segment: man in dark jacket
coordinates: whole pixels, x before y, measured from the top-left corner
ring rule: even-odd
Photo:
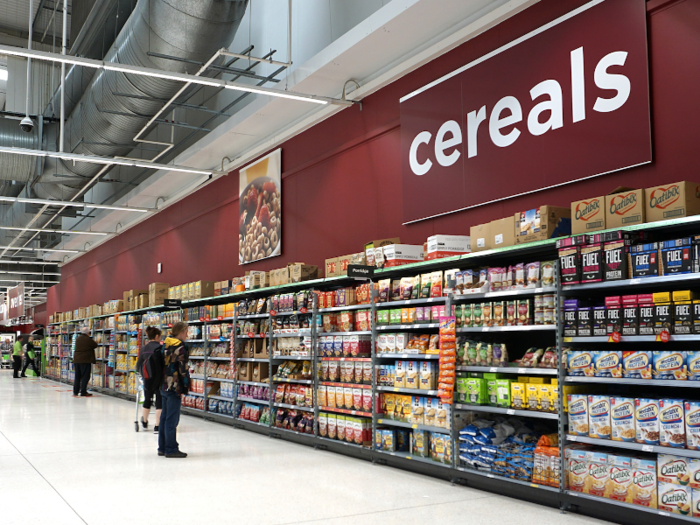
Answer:
[[[184,343],[187,337],[188,325],[182,322],[178,322],[173,326],[171,336],[166,338],[164,346],[164,362],[162,396],[163,406],[159,428],[158,455],[168,458],[186,458],[187,454],[180,451],[176,437],[176,430],[180,419],[181,395],[186,395],[189,390],[190,380],[188,364],[189,357],[187,349]]]
[[[148,326],[146,331],[149,342],[140,350],[136,368],[143,381],[143,390],[144,398],[141,421],[141,424],[144,429],[148,429],[148,419],[154,395],[155,397],[155,403],[156,411],[154,433],[159,433],[159,424],[162,408],[162,399],[161,390],[163,379],[163,372],[164,364],[161,339],[162,331],[154,326]]]
[[[98,346],[90,335],[91,331],[87,326],[81,329],[82,333],[76,339],[73,359],[75,376],[73,391],[73,397],[90,397],[93,395],[87,392],[87,387],[91,374],[91,367],[96,361],[95,350]]]

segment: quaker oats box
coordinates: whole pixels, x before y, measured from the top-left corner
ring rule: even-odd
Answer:
[[[632,457],[632,503],[638,505],[653,508],[657,508],[657,488],[656,461],[652,459],[636,458]]]
[[[610,397],[611,423],[611,438],[613,441],[630,442],[634,442],[636,437],[635,420],[635,407],[633,398],[615,397]]]
[[[611,439],[611,433],[610,399],[608,396],[588,395],[589,427],[589,437],[601,439]]]
[[[700,450],[700,401],[686,401],[684,406],[685,410],[686,432],[686,448],[693,450]],[[697,488],[700,488],[700,483]]]
[[[633,379],[652,379],[652,351],[623,351],[623,377]]]
[[[659,402],[660,443],[661,446],[677,448],[686,448],[686,432],[684,404],[683,400],[677,399],[661,399]]]
[[[654,445],[659,445],[660,435],[660,429],[658,416],[659,412],[659,402],[655,399],[637,398],[635,401],[635,416],[636,442],[641,444]]]

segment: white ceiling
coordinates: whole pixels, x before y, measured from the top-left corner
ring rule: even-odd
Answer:
[[[293,33],[293,66],[288,77],[276,86],[311,94],[339,97],[346,81],[353,78],[363,86],[348,97],[359,99],[377,90],[539,1],[533,0],[362,0],[371,14],[349,29],[340,36],[326,36],[327,42],[319,51],[299,62],[297,56],[307,53],[297,41],[303,38],[308,29],[295,9]],[[224,167],[227,171],[243,165],[263,152],[272,148],[342,109],[337,106],[324,106],[264,96],[253,96],[248,104],[175,159],[175,164],[220,169],[222,157],[227,156],[235,160]],[[207,178],[164,171],[156,173],[115,204],[153,207],[158,197],[167,196],[165,206],[171,205],[195,190]],[[90,224],[94,231],[115,231],[117,224],[121,222],[120,232],[144,220],[147,216],[125,212],[99,212]],[[278,11],[270,14],[270,27],[277,25],[276,36],[286,42],[286,26],[280,35],[280,19],[286,24],[286,12]],[[86,240],[93,242],[95,238],[73,237],[64,243],[65,247],[83,250]],[[344,4],[327,0],[308,0],[329,8],[342,9]],[[48,259],[59,261],[64,258],[58,253]],[[86,247],[90,249],[104,242],[108,242],[108,238]],[[240,29],[236,39],[245,38]],[[256,52],[270,47],[256,46]],[[275,49],[287,49],[276,45]]]

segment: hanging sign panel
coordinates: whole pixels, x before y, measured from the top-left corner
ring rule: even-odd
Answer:
[[[403,221],[409,223],[559,186],[650,162],[652,158],[645,2],[641,0],[595,0],[402,98],[400,106],[401,120],[403,198]]]
[[[8,313],[8,303],[6,295],[0,295],[0,323],[4,324],[9,320]]]
[[[10,319],[13,319],[23,317],[25,313],[25,296],[24,283],[22,283],[16,287],[8,290],[8,314]]]
[[[281,149],[278,149],[252,164],[240,170],[239,179],[239,264],[246,264],[281,254],[281,205]]]

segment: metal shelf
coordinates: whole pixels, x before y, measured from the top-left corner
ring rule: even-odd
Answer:
[[[205,395],[203,394],[190,391],[187,395],[190,395],[200,397],[205,397]]]
[[[197,355],[190,355],[189,358],[190,359],[202,360],[205,359],[205,356]]]
[[[412,305],[435,304],[439,305],[445,303],[447,297],[444,296],[440,297],[422,298],[416,299],[400,300],[394,301],[380,302],[376,303],[376,308],[394,308]]]
[[[371,450],[371,447],[365,447],[362,445],[352,442],[342,441],[335,439],[319,436],[317,436],[317,439],[340,445],[344,445],[346,446],[353,447],[361,449],[363,448],[366,450]]]
[[[250,385],[255,386],[265,386],[269,387],[271,385],[268,383],[259,382],[251,381],[238,381],[238,384]]]
[[[294,405],[283,403],[273,403],[274,406],[278,408],[284,408],[289,409],[300,410],[310,412],[314,412],[314,408],[297,406],[298,405]]]
[[[549,375],[556,376],[558,372],[557,368],[552,369],[542,368],[527,368],[505,367],[468,366],[463,365],[456,366],[456,371],[469,372],[503,373],[514,374],[543,375]]]
[[[304,337],[309,336],[309,338],[312,334],[311,331],[306,332],[296,331],[295,332],[281,333],[273,333],[272,336],[274,338],[297,337]]]
[[[273,376],[272,381],[274,383],[284,383],[305,384],[309,385],[313,384],[313,380],[305,379],[297,379],[281,378],[277,378]]]
[[[348,357],[320,357],[322,358],[318,358],[322,361],[340,361],[363,362],[369,362],[373,359],[366,357],[360,357],[356,358]]]
[[[572,376],[567,376],[564,382],[571,383],[609,383],[623,385],[637,385],[654,386],[677,387],[700,388],[700,381],[678,380],[664,380],[620,378],[598,377]]]
[[[665,454],[672,454],[681,455],[685,457],[700,458],[700,451],[681,448],[665,447],[654,445],[649,445],[632,442],[627,442],[608,440],[604,439],[592,438],[585,436],[578,436],[567,434],[566,439],[571,442],[577,442],[602,446],[620,448],[645,452],[649,452]]]
[[[399,458],[404,459],[420,462],[436,466],[446,468],[453,468],[450,464],[441,463],[437,462],[430,458],[423,457],[408,453],[409,452],[392,452],[380,450],[376,450],[377,453],[392,456]]]
[[[267,337],[267,335],[266,335],[257,334],[252,336],[244,335],[236,335],[236,338],[241,339],[263,339]]]
[[[406,388],[402,387],[382,386],[378,386],[377,389],[378,391],[389,392],[393,392],[423,395],[432,396],[437,396],[439,391],[435,390],[429,390]]]
[[[214,399],[224,401],[234,401],[234,399],[233,397],[229,398],[223,396],[213,395],[208,395],[207,397],[211,399]]]
[[[496,480],[510,482],[538,489],[546,490],[552,492],[559,492],[559,489],[554,487],[539,484],[527,481],[502,476],[488,472],[476,470],[464,467],[459,467],[455,467],[458,471],[477,475]]]
[[[557,413],[552,413],[524,410],[508,409],[500,407],[487,406],[483,405],[455,404],[455,410],[472,411],[503,414],[534,418],[558,420],[559,417]]]
[[[666,286],[676,283],[681,283],[685,284],[689,281],[695,281],[700,280],[700,273],[688,273],[686,274],[679,274],[651,277],[635,278],[623,280],[609,281],[594,283],[586,283],[574,285],[566,285],[562,286],[562,292],[578,294],[583,294],[592,290],[598,290],[617,289],[629,286],[650,287],[654,287],[659,285]]]
[[[372,385],[366,384],[349,383],[335,382],[321,381],[317,384],[324,386],[339,387],[355,388],[372,390]]]
[[[306,309],[308,310],[306,312],[302,312],[297,310],[293,311],[281,312],[276,312],[274,316],[271,317],[275,317],[287,316],[296,315],[309,315],[313,313],[314,312],[310,309]]]
[[[231,359],[231,357],[229,356],[227,357],[208,357],[208,360],[215,361],[230,361]]]
[[[263,314],[238,315],[237,319],[255,319],[270,318],[269,313],[265,313]],[[231,318],[225,318],[228,319],[233,319]]]
[[[377,420],[377,425],[383,425],[392,426],[422,430],[439,433],[451,433],[450,429],[446,428],[427,425],[411,423],[407,422],[400,421],[388,418],[381,418]]]
[[[270,360],[266,358],[238,358],[235,360],[243,362],[267,362]]]
[[[602,336],[580,337],[563,337],[563,343],[604,343],[611,342],[609,336]],[[642,335],[624,336],[624,335],[620,337],[620,343],[629,342],[657,342],[657,335]],[[683,334],[679,335],[669,335],[669,342],[690,341],[700,341],[700,334]]]
[[[319,411],[339,413],[350,415],[371,418],[372,416],[372,412],[366,412],[357,410],[347,409],[336,407],[319,406]]]
[[[270,404],[269,400],[263,400],[247,397],[241,396],[237,396],[236,401],[252,403],[257,404],[269,405]],[[226,401],[233,401],[233,399],[228,399],[227,397]]]
[[[289,360],[304,361],[304,360],[308,361],[313,359],[313,356],[273,356],[272,355],[271,360],[280,360],[285,361]]]
[[[556,331],[557,328],[555,324],[550,325],[530,325],[508,326],[484,327],[464,327],[456,329],[457,333],[486,332],[510,332],[533,331]]]
[[[540,287],[512,290],[508,290],[489,292],[481,292],[470,294],[453,295],[453,301],[454,303],[466,301],[474,299],[522,296],[528,296],[540,294],[556,294],[556,289],[555,285],[550,287]]]
[[[319,308],[316,312],[323,314],[323,313],[336,312],[355,310],[364,309],[371,309],[371,304],[367,304],[361,304],[345,306],[340,306],[324,308]]]
[[[398,358],[403,359],[408,359],[431,360],[439,360],[439,354],[408,354],[404,353],[400,354],[396,353],[380,353],[375,355],[378,358],[385,359],[394,359]]]
[[[207,380],[210,381],[208,380],[215,382],[226,382],[233,383],[234,381],[233,379],[221,378],[214,377],[210,376],[207,376]],[[238,383],[246,383],[244,382],[238,381],[240,382]]]
[[[698,523],[698,519],[691,516],[684,516],[679,514],[675,514],[660,510],[639,505],[635,505],[606,498],[602,498],[582,493],[567,490],[565,493],[569,495],[601,503],[607,503],[633,510],[637,510],[664,517],[671,518],[687,522]]]
[[[335,336],[358,335],[371,335],[373,331],[349,331],[347,332],[320,332],[317,334],[319,337],[326,336]]]
[[[381,325],[377,326],[376,329],[378,331],[385,331],[408,330],[417,330],[432,329],[439,328],[439,323],[425,323],[421,324],[403,324]]]

